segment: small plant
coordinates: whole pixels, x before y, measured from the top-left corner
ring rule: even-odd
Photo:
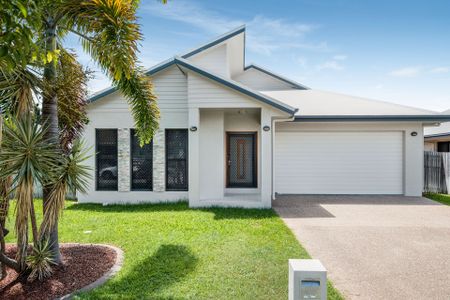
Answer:
[[[37,279],[40,281],[42,281],[52,275],[52,266],[57,264],[55,260],[54,261],[53,255],[50,249],[50,245],[47,240],[43,242],[39,243],[35,246],[33,246],[32,254],[27,257],[27,265],[31,272],[28,277],[28,281],[32,282]]]

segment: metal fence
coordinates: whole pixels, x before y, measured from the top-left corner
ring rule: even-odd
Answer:
[[[441,193],[448,194],[450,189],[450,152],[424,152],[424,193]]]

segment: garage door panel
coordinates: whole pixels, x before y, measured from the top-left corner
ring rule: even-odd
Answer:
[[[276,192],[284,194],[403,194],[403,132],[277,132],[275,150],[275,186]]]

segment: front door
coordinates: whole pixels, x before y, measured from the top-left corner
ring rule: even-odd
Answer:
[[[248,188],[257,187],[257,166],[256,143],[256,133],[252,132],[253,133],[227,133],[227,187],[234,188]]]

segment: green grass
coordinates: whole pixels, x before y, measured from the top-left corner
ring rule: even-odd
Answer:
[[[266,299],[287,299],[288,275],[288,258],[309,258],[309,256],[273,210],[210,208],[212,209],[189,209],[187,203],[122,206],[104,206],[92,204],[78,204],[68,201],[59,228],[61,242],[102,243],[116,245],[125,251],[125,259],[122,271],[103,286],[93,291],[80,295],[82,299]],[[343,299],[330,284],[328,288],[329,299]],[[13,242],[13,236],[9,236],[9,242]],[[37,210],[41,211],[40,201]]]
[[[450,205],[450,195],[446,194],[435,194],[429,193],[431,194],[425,194],[424,196],[430,199],[441,203],[446,205]]]

